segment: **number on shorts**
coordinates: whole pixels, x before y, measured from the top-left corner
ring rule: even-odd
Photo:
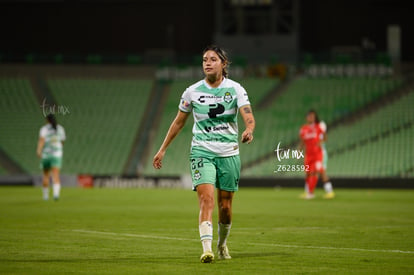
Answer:
[[[202,168],[203,166],[203,159],[201,158],[197,158],[199,159],[191,159],[191,169],[194,170],[198,168]]]

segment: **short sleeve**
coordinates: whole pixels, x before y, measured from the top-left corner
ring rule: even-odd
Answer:
[[[64,128],[61,126],[59,126],[59,127],[61,131],[60,130],[61,134],[60,132],[61,137],[61,141],[65,141],[66,139],[66,134]]]
[[[238,86],[236,90],[237,96],[237,104],[238,108],[239,108],[245,105],[250,105],[250,103],[247,92],[242,86]]]
[[[39,134],[39,137],[42,138],[46,138],[47,134],[47,127],[41,127]]]
[[[189,89],[186,89],[182,95],[179,105],[179,110],[184,111],[182,112],[190,113],[192,110],[191,98]]]
[[[327,126],[325,122],[324,121],[320,121],[319,123],[319,127],[322,132],[325,133],[326,133],[327,129]]]

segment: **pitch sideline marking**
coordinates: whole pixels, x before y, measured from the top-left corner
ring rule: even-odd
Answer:
[[[343,229],[348,227],[334,227],[328,226],[326,227],[273,227],[268,229],[273,230],[281,230],[279,231],[286,230],[326,230]],[[372,229],[384,229],[403,228],[410,228],[414,227],[414,226],[394,225],[386,225],[382,226],[367,226],[363,228]],[[254,230],[254,231],[263,229],[263,227],[240,227],[242,228],[237,228],[238,231],[250,231]]]
[[[180,238],[170,237],[161,236],[149,235],[135,234],[125,233],[105,232],[101,231],[97,231],[78,229],[71,230],[75,232],[94,234],[101,235],[121,236],[128,237],[155,239],[175,240],[184,241],[196,241],[193,239]]]
[[[328,247],[308,246],[292,245],[274,244],[254,243],[248,243],[249,245],[268,246],[280,247],[291,248],[299,248],[316,249],[337,250],[361,251],[364,252],[374,252],[395,253],[414,254],[414,251],[393,250],[384,250],[368,249],[356,248],[336,247]]]
[[[291,245],[264,243],[246,243],[250,245],[279,247],[292,248],[318,249],[335,250],[347,250],[351,251],[372,252],[393,253],[414,254],[414,251],[392,250],[385,250],[367,249],[357,248],[335,247],[329,247],[309,246]],[[136,238],[159,239],[169,240],[188,241],[199,241],[199,240],[183,238],[170,237],[150,235],[123,233],[108,232],[88,230],[78,229],[74,229],[73,232],[101,235],[117,236],[132,237]]]

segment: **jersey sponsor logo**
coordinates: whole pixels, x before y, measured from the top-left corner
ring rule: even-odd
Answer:
[[[306,139],[313,139],[317,137],[317,133],[315,132],[306,132],[308,133],[304,133],[303,138]]]
[[[205,103],[205,96],[200,96],[198,99],[199,102],[201,103]]]
[[[224,130],[228,130],[229,128],[229,126],[219,126],[215,127],[215,126],[213,127],[209,126],[205,126],[205,128],[204,128],[206,132],[217,131]]]
[[[211,102],[212,101],[216,102],[220,102],[223,101],[223,96],[207,95],[203,95],[201,96],[196,100],[199,101],[201,103],[205,103],[206,101],[207,100]],[[231,94],[230,95],[231,97]]]

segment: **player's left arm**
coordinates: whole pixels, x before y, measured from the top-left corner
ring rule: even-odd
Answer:
[[[240,113],[243,119],[246,128],[242,134],[241,138],[241,142],[249,144],[253,141],[253,134],[255,127],[255,121],[252,110],[251,105],[245,105],[241,107],[240,108]]]
[[[326,131],[323,135],[322,142],[326,142],[328,137],[327,138],[327,134]]]
[[[62,130],[62,134],[61,143],[63,146],[66,139],[66,133],[63,127],[61,128]]]
[[[42,152],[45,142],[45,138],[41,137],[39,137],[37,148],[37,155],[40,159]]]
[[[319,124],[319,128],[321,132],[322,136],[322,138],[320,140],[320,144],[324,143],[325,141],[326,143],[327,137],[327,126],[325,122],[324,121],[320,121]]]

